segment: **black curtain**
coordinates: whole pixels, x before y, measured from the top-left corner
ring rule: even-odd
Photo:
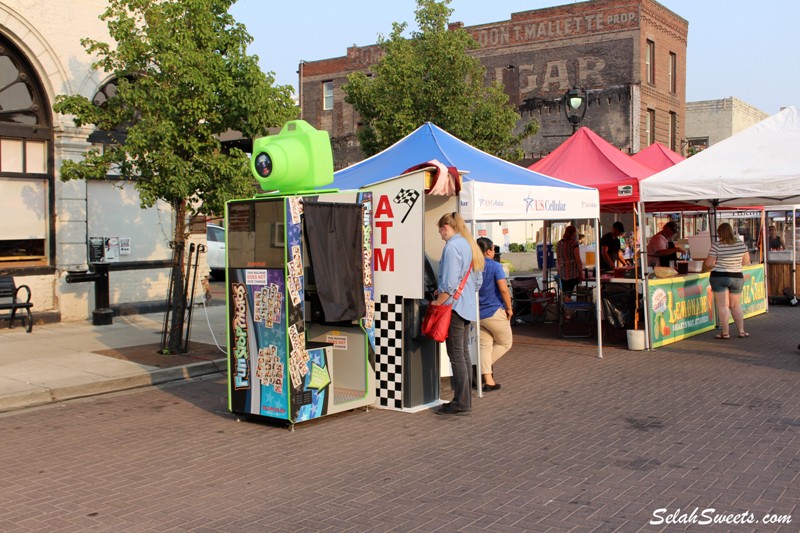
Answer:
[[[363,213],[361,204],[351,204],[316,202],[304,202],[304,213],[306,240],[311,259],[311,265],[324,316],[325,322],[340,322],[360,319],[367,313],[364,298],[362,246],[363,232]]]

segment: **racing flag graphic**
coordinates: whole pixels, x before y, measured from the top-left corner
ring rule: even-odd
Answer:
[[[401,223],[404,223],[408,215],[419,198],[420,194],[417,190],[411,189],[400,189],[399,193],[396,196],[393,201],[399,204],[404,203],[408,205],[409,207],[404,217],[402,218]]]

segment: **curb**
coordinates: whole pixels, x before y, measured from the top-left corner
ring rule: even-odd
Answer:
[[[0,396],[0,413],[31,407],[35,407],[75,399],[140,388],[189,379],[218,373],[222,374],[227,371],[227,362],[225,358],[194,363],[186,365],[154,370],[149,372],[120,377],[116,377],[78,385],[53,388],[44,387],[38,390],[30,390],[4,396]]]

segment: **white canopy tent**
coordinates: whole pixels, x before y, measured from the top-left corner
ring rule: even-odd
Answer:
[[[800,111],[795,107],[787,107],[782,111],[641,182],[641,197],[644,202],[677,200],[707,206],[728,206],[781,205],[800,204],[800,158],[797,153],[800,148]]]
[[[795,107],[787,107],[778,113],[641,182],[640,187],[642,202],[681,201],[714,208],[718,207],[771,206],[800,204],[800,158],[797,153],[800,146],[800,111]],[[641,249],[645,249],[643,233],[640,237]],[[763,228],[762,242],[766,242],[766,232]],[[643,256],[642,267],[646,266]]]

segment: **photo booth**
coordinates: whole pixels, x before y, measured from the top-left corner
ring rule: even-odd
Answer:
[[[292,424],[375,404],[374,353],[374,290],[372,262],[372,195],[368,190],[342,194],[321,189],[333,179],[328,136],[299,121],[289,122],[279,135],[255,140],[250,168],[268,194],[229,202],[226,207],[226,280],[228,303],[228,362],[229,410],[247,417],[266,417]]]

